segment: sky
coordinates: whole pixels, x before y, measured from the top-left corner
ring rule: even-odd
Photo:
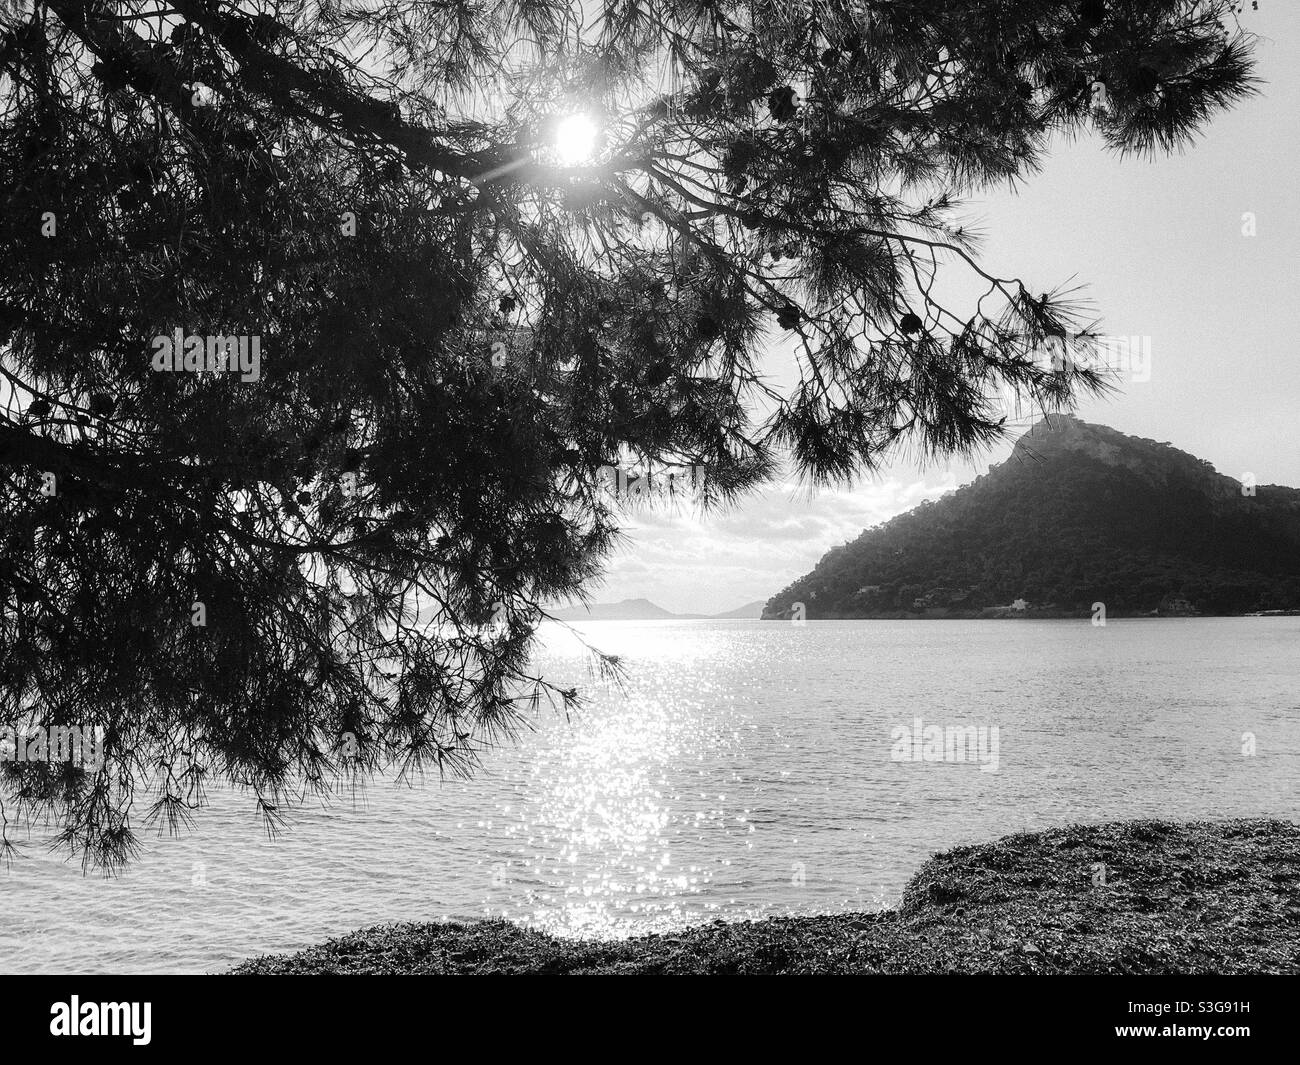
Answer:
[[[1042,169],[1014,192],[995,190],[968,201],[963,217],[985,232],[981,263],[995,275],[1023,277],[1032,291],[1051,290],[1063,282],[1085,283],[1105,335],[1142,337],[1150,352],[1150,373],[1128,374],[1112,397],[1080,403],[1080,418],[1176,446],[1208,461],[1229,476],[1254,475],[1256,482],[1300,486],[1300,98],[1300,5],[1291,0],[1260,0],[1260,10],[1242,12],[1243,25],[1261,36],[1256,53],[1262,93],[1214,119],[1194,146],[1177,155],[1119,159],[1090,137],[1056,145]],[[629,540],[608,564],[606,580],[591,590],[597,603],[645,597],[672,611],[715,613],[769,597],[812,568],[825,552],[874,525],[969,482],[1009,456],[1011,441],[970,462],[921,468],[903,460],[849,489],[809,493],[795,485],[775,484],[724,514],[702,516],[690,508],[640,507],[623,522]],[[778,380],[784,371],[775,352],[767,368]],[[1247,213],[1253,216],[1255,236],[1245,235]]]

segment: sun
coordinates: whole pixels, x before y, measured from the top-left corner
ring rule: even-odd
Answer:
[[[598,136],[598,129],[595,122],[585,114],[578,113],[564,117],[556,126],[556,149],[561,161],[567,165],[576,165],[588,161],[594,153]]]

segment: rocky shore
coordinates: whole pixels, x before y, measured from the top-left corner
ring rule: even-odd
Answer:
[[[565,940],[500,921],[392,925],[365,929],[297,953],[251,959],[232,971],[238,974],[495,974],[1101,973],[1188,974],[1300,973],[1300,825],[1275,819],[1180,823],[1145,820],[1052,829],[949,850],[928,860],[908,884],[899,909],[873,913],[786,917],[748,922],[716,922],[673,933],[616,941]]]

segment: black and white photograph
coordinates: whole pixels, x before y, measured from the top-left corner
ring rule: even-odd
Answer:
[[[1249,1061],[1286,1029],[1300,946],[1300,4],[1274,0],[0,0],[0,981],[10,1046],[87,1056],[248,1048],[255,1022],[264,1053],[333,1045],[332,1017],[366,1017],[370,1053],[404,1053],[401,1029],[372,1021],[388,1011],[447,1026],[480,985],[428,980],[461,975],[863,975],[861,1025],[909,1027],[957,1048],[965,1013],[1004,1048],[1174,1046]],[[778,991],[708,990],[701,1035],[729,1040],[795,999]],[[584,1011],[618,1026],[678,1009],[645,983],[634,999],[602,984]],[[538,1021],[494,1007],[474,1028],[552,1032],[566,1008],[541,996]]]

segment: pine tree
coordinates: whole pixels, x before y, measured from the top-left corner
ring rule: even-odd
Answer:
[[[1030,175],[1055,137],[1090,129],[1121,154],[1181,148],[1214,114],[1252,91],[1251,40],[1221,0],[758,0],[349,2],[345,0],[12,0],[0,21],[0,471],[0,726],[102,726],[108,755],[102,767],[5,762],[0,820],[52,812],[70,849],[110,867],[131,856],[140,819],[188,820],[213,780],[247,787],[270,819],[297,795],[390,765],[467,772],[480,748],[546,701],[568,706],[577,695],[531,672],[530,651],[545,604],[582,592],[617,535],[618,514],[599,473],[610,465],[703,467],[706,505],[735,500],[789,460],[814,482],[851,478],[909,445],[931,454],[971,453],[1006,432],[991,396],[1011,390],[1034,409],[1057,410],[1106,382],[1093,368],[1041,359],[1043,348],[1088,336],[1087,305],[983,270],[958,197]],[[949,271],[975,276],[986,296],[965,308],[940,303],[934,280]],[[759,372],[765,345],[793,354],[799,384],[782,395]]]

